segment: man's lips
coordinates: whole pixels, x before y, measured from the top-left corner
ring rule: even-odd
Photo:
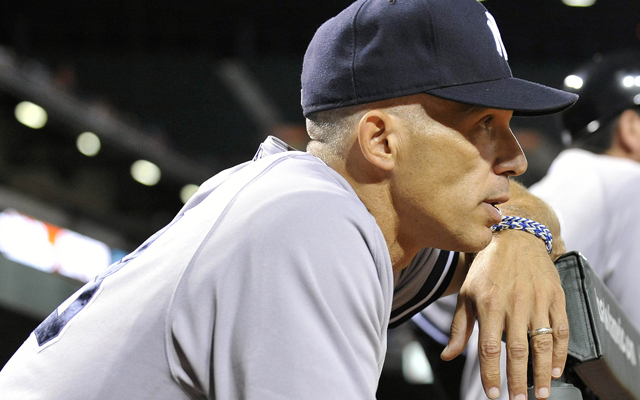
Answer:
[[[511,196],[510,195],[509,187],[507,186],[505,187],[495,188],[492,192],[487,195],[483,202],[490,216],[493,220],[493,224],[501,223],[502,218],[502,211],[497,207],[501,204],[508,202]],[[508,186],[508,179],[507,184]]]
[[[497,206],[506,202],[510,199],[510,193],[506,192],[505,194],[491,196],[485,199],[484,202],[486,205],[489,213],[495,224],[501,222],[502,216],[502,212]]]
[[[501,222],[502,216],[502,212],[496,205],[500,203],[492,203],[484,202],[484,203],[489,214],[493,220],[495,225],[496,224],[500,222]]]

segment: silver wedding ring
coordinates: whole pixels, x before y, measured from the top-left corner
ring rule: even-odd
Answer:
[[[553,332],[552,328],[548,327],[542,327],[544,328],[539,328],[528,332],[528,333],[531,338],[535,336],[545,334],[549,334],[553,333]]]

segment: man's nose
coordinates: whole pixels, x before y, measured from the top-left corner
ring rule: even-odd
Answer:
[[[505,131],[505,140],[498,145],[494,170],[497,175],[514,176],[523,174],[526,171],[528,164],[526,157],[519,143],[509,128],[508,134]]]

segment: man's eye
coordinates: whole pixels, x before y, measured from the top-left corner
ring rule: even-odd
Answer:
[[[491,123],[493,119],[493,117],[489,116],[484,119],[484,125],[485,129],[489,129],[491,125]]]

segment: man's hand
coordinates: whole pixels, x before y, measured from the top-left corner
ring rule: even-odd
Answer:
[[[506,332],[507,366],[507,375],[510,399],[525,400],[527,390],[527,368],[529,349],[528,331],[550,326],[554,333],[538,335],[531,339],[535,396],[541,399],[549,396],[551,377],[558,378],[562,373],[566,360],[569,337],[569,330],[564,294],[557,271],[552,261],[565,252],[554,213],[544,204],[537,204],[538,211],[543,210],[545,215],[522,211],[516,206],[503,208],[503,214],[528,217],[547,225],[554,235],[554,250],[550,258],[542,240],[527,232],[510,230],[495,233],[491,244],[475,256],[459,293],[457,306],[452,325],[449,344],[442,354],[442,359],[451,360],[462,352],[471,334],[477,316],[480,330],[478,348],[482,379],[485,392],[489,398],[498,398],[500,388],[500,356],[502,334]],[[523,200],[537,202],[537,198],[530,195],[520,186],[514,185],[515,200],[508,203],[521,205]],[[527,211],[534,209],[529,205]]]

